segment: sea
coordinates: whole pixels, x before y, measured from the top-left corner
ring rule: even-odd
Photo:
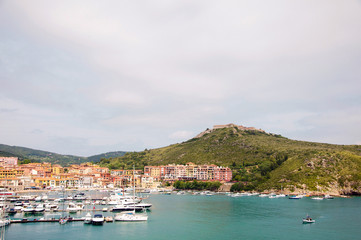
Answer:
[[[154,205],[148,213],[149,218],[147,222],[121,222],[105,223],[101,226],[88,225],[81,222],[70,222],[64,225],[57,223],[18,223],[7,226],[5,230],[5,239],[12,239],[16,240],[25,239],[43,240],[78,239],[97,240],[104,239],[108,240],[123,239],[131,240],[144,239],[168,240],[203,239],[279,239],[295,240],[316,239],[320,240],[341,239],[361,239],[361,197],[343,198],[336,198],[328,200],[313,200],[307,197],[297,200],[292,200],[287,198],[263,198],[256,196],[231,197],[226,195],[215,195],[211,196],[186,194],[182,195],[175,195],[151,194],[146,201]],[[312,224],[302,224],[302,220],[307,214],[317,221]],[[82,217],[85,213],[71,214],[72,217]],[[20,213],[11,217],[21,219]],[[114,215],[110,211],[107,215]]]

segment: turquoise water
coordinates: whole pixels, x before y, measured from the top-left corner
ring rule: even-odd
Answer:
[[[323,200],[319,201],[306,198],[298,200],[291,200],[287,198],[270,199],[255,196],[234,198],[222,195],[207,196],[193,195],[150,195],[148,202],[153,203],[148,222],[136,223],[124,223],[120,222],[106,223],[102,226],[85,225],[81,222],[75,222],[62,225],[55,223],[39,223],[13,224],[6,228],[6,239],[34,239],[38,240],[49,239],[98,239],[105,239],[109,240],[116,239],[204,239],[288,239],[361,239],[361,198],[357,197],[348,199],[336,198],[332,200]],[[302,224],[302,219],[308,213],[317,221],[313,224]],[[73,217],[81,217],[74,213]]]

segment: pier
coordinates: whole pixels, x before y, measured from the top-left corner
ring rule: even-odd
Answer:
[[[40,223],[55,222],[59,222],[59,219],[30,219],[32,220],[26,219],[23,219],[19,220],[10,220],[10,222],[11,224],[16,223]],[[84,221],[84,219],[78,218],[70,218],[69,217],[68,222],[79,222]]]

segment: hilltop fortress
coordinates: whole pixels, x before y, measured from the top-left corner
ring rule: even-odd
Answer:
[[[225,128],[236,128],[240,130],[246,131],[246,130],[250,131],[254,131],[265,132],[264,130],[255,128],[253,127],[246,127],[241,125],[237,125],[232,123],[228,124],[222,125],[214,125],[212,129],[207,129],[196,136],[195,138],[199,138],[208,133],[210,133],[214,131],[215,130]]]

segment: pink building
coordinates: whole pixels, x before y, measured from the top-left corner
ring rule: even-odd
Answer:
[[[3,167],[13,167],[17,165],[18,163],[18,158],[16,157],[0,157],[0,166]]]

